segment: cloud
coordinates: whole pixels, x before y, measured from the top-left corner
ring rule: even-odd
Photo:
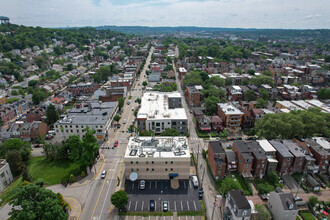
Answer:
[[[83,26],[118,25],[173,26],[193,26],[220,27],[263,28],[330,28],[330,15],[328,12],[330,5],[330,0],[319,0],[316,2],[308,0],[299,0],[299,9],[295,0],[181,0],[74,0],[1,0],[2,4],[0,9],[0,13],[10,17],[12,23],[27,25],[50,27]],[[301,19],[312,20],[313,22],[302,23]]]

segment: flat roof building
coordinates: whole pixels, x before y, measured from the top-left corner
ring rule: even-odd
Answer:
[[[141,107],[137,115],[136,119],[141,130],[151,130],[158,134],[162,133],[166,128],[173,128],[179,131],[183,136],[188,130],[188,125],[187,116],[185,110],[182,106],[182,98],[180,92],[157,92],[154,91],[150,92],[145,92],[142,98]]]
[[[60,119],[54,124],[57,138],[64,139],[68,138],[72,135],[77,135],[82,138],[85,132],[84,130],[88,127],[92,130],[96,130],[95,136],[100,140],[107,138],[107,132],[112,122],[114,116],[117,110],[118,102],[103,102],[92,101],[88,102],[83,102],[75,105],[75,107],[69,111],[66,115],[62,115]]]
[[[138,179],[189,179],[190,171],[190,150],[188,145],[188,141],[186,137],[130,137],[124,158],[125,164],[125,178],[129,179],[130,174],[134,172],[138,173]]]

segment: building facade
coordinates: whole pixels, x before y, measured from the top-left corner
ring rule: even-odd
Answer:
[[[13,176],[11,172],[10,167],[6,160],[4,159],[0,159],[0,192],[4,191],[13,181]]]

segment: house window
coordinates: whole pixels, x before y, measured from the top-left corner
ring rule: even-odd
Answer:
[[[131,171],[134,171],[133,167],[132,169],[131,167]]]
[[[149,168],[146,168],[146,171],[149,171]]]
[[[171,161],[171,164],[173,164],[173,161]]]
[[[139,171],[139,169],[136,170]]]
[[[146,161],[146,165],[147,164],[150,162]]]
[[[152,168],[152,171],[154,171],[154,168]]]
[[[152,161],[152,164],[154,164],[154,161]]]
[[[168,164],[167,160],[166,162],[165,160],[165,164]]]
[[[171,168],[171,171],[173,171],[173,168]]]
[[[165,167],[165,171],[168,171],[167,167],[166,169]]]

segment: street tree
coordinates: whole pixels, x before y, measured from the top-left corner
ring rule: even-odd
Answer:
[[[249,91],[248,89],[244,95],[246,100],[250,102],[250,101],[254,101],[257,97],[257,95],[254,91],[249,89]]]
[[[221,190],[224,191],[225,196],[230,190],[235,190],[240,189],[240,187],[237,181],[236,182],[233,178],[229,177],[227,177],[222,181],[221,186]]]
[[[172,129],[168,128],[167,128],[159,135],[162,136],[180,136],[180,132],[175,129],[176,128],[170,128]]]
[[[128,203],[128,198],[127,193],[123,190],[118,190],[120,191],[116,191],[113,195],[112,193],[111,200],[111,202],[114,206],[120,210],[122,210]]]
[[[13,200],[8,203],[13,207],[9,213],[10,219],[27,220],[39,219],[50,220],[60,220],[67,219],[68,216],[61,205],[58,196],[50,190],[39,186],[34,184],[27,184],[27,185],[17,188]]]
[[[124,98],[123,97],[119,97],[118,99],[117,97],[119,112],[121,110],[124,104]]]
[[[59,114],[60,116],[59,112],[58,112],[53,104],[51,104],[47,107],[46,112],[46,116],[48,125],[52,125],[53,124],[59,119]]]
[[[149,85],[148,84],[147,81],[143,81],[142,85],[145,86]]]
[[[208,115],[212,115],[216,113],[217,109],[217,103],[221,102],[219,97],[211,96],[207,98],[206,99],[205,101],[206,111]]]
[[[121,116],[120,115],[116,115],[115,114],[114,119],[117,123],[118,125],[118,123],[121,118]]]
[[[321,88],[318,93],[317,96],[318,94],[318,98],[323,100],[330,99],[330,89],[328,88]]]

